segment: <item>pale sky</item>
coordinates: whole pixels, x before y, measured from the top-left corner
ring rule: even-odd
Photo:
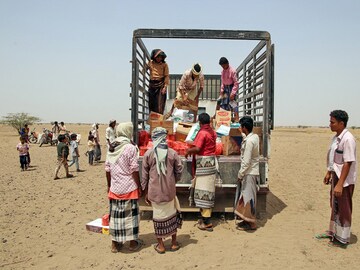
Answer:
[[[107,123],[112,117],[120,121],[130,121],[130,98],[132,33],[139,28],[252,30],[268,31],[275,46],[275,126],[299,125],[328,126],[330,110],[343,109],[349,113],[349,126],[360,126],[360,91],[359,87],[360,67],[360,1],[353,0],[245,1],[238,0],[218,1],[161,1],[137,0],[133,1],[95,0],[0,0],[0,90],[1,96],[0,117],[9,113],[26,112],[39,117],[45,122],[60,121],[67,123],[89,123],[94,122]],[[170,73],[181,74],[195,62],[201,62],[206,74],[218,74],[222,71],[217,59],[225,55],[234,67],[238,66],[257,43],[253,41],[233,41],[146,39],[145,43],[149,51],[155,48],[162,48],[167,54]]]

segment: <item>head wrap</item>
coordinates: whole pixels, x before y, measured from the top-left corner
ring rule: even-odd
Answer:
[[[161,127],[156,127],[152,132],[151,136],[152,138],[153,143],[154,155],[156,162],[156,166],[158,174],[160,177],[160,174],[166,175],[167,171],[166,162],[168,150],[168,146],[166,140],[167,133],[166,129],[165,129]],[[159,182],[161,178],[159,177]]]
[[[153,51],[152,49],[151,56],[151,60],[156,60],[154,59],[158,56],[161,56],[163,58],[163,62],[167,56],[161,49],[154,49]]]
[[[114,119],[112,119],[109,121],[109,125],[111,125],[111,124],[116,122],[116,120]]]
[[[197,76],[201,73],[202,69],[201,65],[199,63],[195,63],[192,68],[192,73],[196,76]]]
[[[133,126],[132,122],[128,122],[124,123],[119,123],[119,124],[116,129],[116,133],[117,137],[114,142],[118,145],[115,148],[114,152],[107,151],[107,160],[111,163],[115,163],[123,152],[124,148],[127,144],[131,144],[131,140],[133,135]]]

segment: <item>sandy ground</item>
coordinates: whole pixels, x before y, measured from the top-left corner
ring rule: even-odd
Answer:
[[[90,125],[66,125],[69,130],[82,134],[83,140],[80,145],[80,166],[86,172],[76,173],[74,167],[71,168],[75,176],[72,180],[67,179],[53,180],[56,157],[56,148],[48,145],[41,146],[31,145],[32,168],[25,172],[20,171],[17,152],[15,147],[19,139],[9,127],[0,126],[0,159],[1,203],[0,222],[1,236],[0,269],[216,269],[238,269],[242,267],[249,269],[328,269],[344,266],[350,269],[357,269],[360,259],[360,245],[358,241],[360,234],[360,198],[356,189],[353,200],[353,221],[351,243],[346,250],[328,247],[326,240],[320,241],[313,238],[314,234],[324,231],[328,227],[329,215],[329,187],[321,184],[325,171],[325,157],[328,145],[333,134],[327,129],[308,128],[304,129],[274,129],[272,136],[272,151],[270,163],[269,182],[271,192],[268,196],[266,214],[262,215],[257,232],[248,233],[235,230],[234,220],[214,218],[216,226],[213,233],[200,231],[195,227],[196,215],[187,215],[183,227],[178,233],[178,240],[183,245],[179,251],[162,255],[157,254],[151,245],[155,243],[151,219],[145,218],[140,222],[141,236],[146,245],[137,253],[124,252],[116,254],[110,252],[110,236],[85,231],[85,224],[108,212],[108,204],[106,194],[106,183],[103,163],[96,166],[89,167],[85,156],[87,135]],[[351,130],[357,138],[358,149],[360,149],[360,130]],[[100,135],[104,134],[106,126],[100,127]],[[37,130],[50,125],[35,125]],[[63,168],[59,176],[64,177]]]

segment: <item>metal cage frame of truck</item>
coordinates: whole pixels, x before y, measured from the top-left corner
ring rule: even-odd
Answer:
[[[150,54],[145,45],[142,39],[194,39],[223,40],[258,40],[259,42],[244,60],[236,67],[239,83],[238,99],[239,111],[239,116],[250,115],[254,120],[254,126],[261,127],[262,131],[261,142],[262,145],[260,163],[260,193],[266,194],[268,190],[268,160],[270,153],[270,133],[274,126],[274,46],[271,42],[271,37],[269,33],[264,31],[220,30],[182,29],[138,29],[133,31],[132,50],[131,114],[131,119],[134,124],[134,141],[138,143],[138,133],[139,129],[145,129],[146,122],[149,114],[148,105],[149,71],[146,71],[145,66],[150,59]],[[236,187],[237,176],[237,172],[240,166],[240,161],[239,156],[220,156],[218,159],[220,167],[220,172],[224,182],[223,187]],[[207,84],[211,85],[213,80],[220,78],[220,76],[204,74],[205,80],[205,86],[202,94],[200,95],[199,100],[214,100],[218,97],[218,93],[214,92],[213,87],[208,87],[211,91],[206,89]],[[184,171],[182,179],[177,185],[179,187],[188,187],[191,178],[190,171],[190,160],[183,160],[188,169]],[[180,75],[170,74],[170,84],[168,89],[170,98],[175,96],[177,84]]]

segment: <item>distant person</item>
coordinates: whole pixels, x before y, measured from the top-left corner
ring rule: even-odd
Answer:
[[[29,143],[28,136],[29,136],[30,128],[29,129],[28,124],[25,124],[23,128],[21,129],[20,134],[25,140],[26,143]]]
[[[200,96],[203,90],[204,86],[204,76],[202,72],[201,64],[197,63],[192,66],[192,68],[186,71],[182,76],[177,89],[177,94],[171,109],[165,116],[165,119],[169,118],[172,114],[175,107],[176,108],[186,110],[190,110],[194,115],[194,122],[196,122],[198,107],[199,96]],[[198,82],[200,87],[197,89]]]
[[[60,127],[59,125],[60,130],[59,134],[64,134],[68,133],[68,132],[64,123],[65,122],[60,122]]]
[[[70,145],[70,154],[72,158],[72,159],[68,164],[69,168],[70,167],[74,164],[75,164],[77,173],[78,172],[82,172],[79,167],[79,156],[80,158],[79,152],[77,140],[77,134],[74,134],[74,133],[70,135],[70,140],[71,138]]]
[[[69,148],[67,144],[67,139],[64,134],[60,134],[58,137],[59,142],[57,146],[57,161],[58,159],[57,167],[56,167],[54,180],[55,180],[59,179],[58,174],[59,171],[62,166],[64,166],[66,173],[66,177],[69,178],[73,177],[73,175],[69,173],[67,160],[69,153]]]
[[[331,214],[329,230],[322,234],[316,235],[316,238],[321,239],[325,238],[330,239],[329,245],[332,246],[346,248],[350,241],[352,218],[352,198],[356,181],[357,171],[356,148],[356,140],[347,128],[347,123],[349,118],[347,113],[342,110],[335,110],[330,113],[330,130],[336,133],[331,142],[327,156],[327,171],[323,181],[326,185],[331,184],[330,196]]]
[[[237,191],[240,191],[240,194],[236,194],[237,198],[234,213],[244,221],[237,224],[237,229],[244,231],[257,230],[256,220],[257,187],[257,185],[260,179],[259,172],[259,139],[258,135],[253,133],[253,119],[249,116],[245,116],[240,119],[240,131],[245,135],[241,144],[240,169],[238,173],[238,186]]]
[[[23,137],[26,143],[29,144],[29,135],[30,129],[27,123],[26,125],[25,123],[24,128],[22,128],[20,133],[21,137]],[[30,167],[31,160],[30,156],[30,152],[28,150],[27,153],[27,168]]]
[[[115,145],[114,143],[116,138],[116,129],[115,131],[116,124],[116,120],[110,120],[109,125],[106,129],[105,133],[105,137],[107,142],[108,150],[113,153]]]
[[[88,138],[88,144],[87,142],[88,148],[88,152],[87,150],[88,157],[88,161],[90,165],[93,165],[94,160],[94,156],[96,144],[94,138],[94,136],[93,135],[89,135]]]
[[[186,159],[191,154],[193,157],[192,165],[193,169],[192,170],[195,183],[193,183],[194,189],[193,199],[195,203],[196,207],[200,208],[200,211],[202,218],[199,222],[198,227],[201,230],[213,231],[213,225],[211,222],[212,208],[214,207],[215,199],[215,182],[217,169],[216,168],[216,162],[217,162],[215,154],[216,148],[216,141],[217,135],[210,125],[210,116],[206,113],[199,114],[200,129],[194,140],[193,147],[188,149],[185,155]]]
[[[166,55],[161,49],[154,49],[151,53],[151,60],[147,64],[145,68],[150,70],[149,98],[149,110],[158,113],[163,114],[165,106],[167,94],[167,87],[169,84],[169,70],[168,65],[165,61]]]
[[[153,207],[153,220],[155,233],[158,243],[154,247],[157,252],[161,254],[165,253],[164,238],[171,236],[173,240],[169,251],[177,251],[180,247],[176,240],[177,229],[181,228],[182,222],[180,215],[180,207],[179,202],[176,196],[176,182],[180,180],[183,168],[181,160],[177,153],[173,149],[169,148],[166,141],[167,131],[161,127],[157,127],[152,132],[153,148],[146,152],[143,158],[142,169],[142,177],[141,182],[145,195],[145,202]]]
[[[234,112],[234,121],[237,122],[239,121],[238,106],[236,100],[239,87],[238,77],[236,71],[233,67],[229,65],[228,59],[224,57],[220,57],[219,64],[222,68],[221,77],[221,85],[220,94],[217,105],[217,110],[222,109]]]
[[[101,151],[100,140],[99,133],[98,128],[99,130],[99,125],[98,123],[94,123],[92,126],[91,134],[94,138],[95,143],[96,143],[94,155],[94,161],[99,162],[101,159]]]
[[[53,127],[52,125],[52,130],[51,130],[53,135],[52,138],[53,141],[57,141],[58,140],[58,136],[60,133],[60,127],[57,121],[55,121]]]
[[[18,143],[16,148],[19,153],[19,155],[21,170],[23,171],[28,169],[28,158],[29,146],[24,137],[22,135],[20,138],[20,142]]]
[[[140,216],[138,200],[142,193],[140,183],[138,157],[139,152],[137,146],[133,144],[131,140],[133,135],[133,124],[129,122],[127,123],[121,123],[117,126],[116,133],[117,137],[116,140],[119,144],[113,152],[108,151],[105,163],[105,167],[108,191],[108,197],[110,201],[110,217],[109,228],[112,241],[111,251],[114,253],[119,252],[125,242],[130,241],[129,251],[138,251],[144,243],[139,238],[139,230]]]

